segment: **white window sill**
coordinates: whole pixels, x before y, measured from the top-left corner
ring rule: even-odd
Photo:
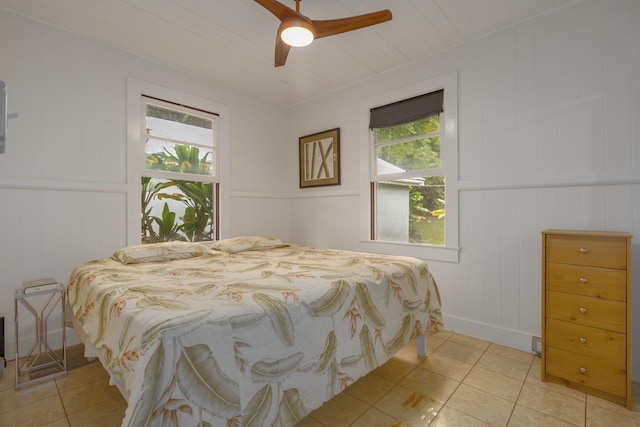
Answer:
[[[360,247],[362,251],[384,254],[415,257],[420,259],[447,262],[458,263],[460,248],[442,247],[437,246],[383,241],[375,241],[367,240],[360,242]]]

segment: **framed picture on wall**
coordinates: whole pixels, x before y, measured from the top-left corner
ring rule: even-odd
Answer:
[[[340,185],[340,129],[337,128],[305,136],[299,138],[299,162],[300,188],[334,185]]]

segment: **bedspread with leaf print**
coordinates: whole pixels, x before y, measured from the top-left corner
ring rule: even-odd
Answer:
[[[436,284],[426,264],[414,258],[291,246],[232,254],[213,250],[208,254],[194,258],[126,265],[110,258],[91,261],[75,268],[68,286],[69,303],[82,331],[99,353],[101,362],[129,400],[123,426],[293,426],[308,413],[387,360],[415,336],[441,328],[440,299]]]

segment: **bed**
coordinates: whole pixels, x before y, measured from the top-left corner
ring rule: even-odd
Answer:
[[[412,339],[417,338],[419,353],[424,354],[425,334],[442,328],[438,287],[426,264],[414,258],[314,248],[287,244],[269,236],[246,236],[218,241],[210,248],[195,243],[175,242],[122,248],[111,257],[91,261],[74,268],[66,291],[75,329],[85,344],[86,356],[97,356],[128,402],[123,426],[163,425],[202,426],[291,426],[365,374],[385,362]]]

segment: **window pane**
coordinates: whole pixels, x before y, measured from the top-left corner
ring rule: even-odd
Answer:
[[[444,176],[438,176],[406,180],[398,180],[376,183],[376,239],[396,242],[426,244],[444,246],[445,240],[445,209]]]
[[[401,125],[375,129],[376,135],[376,142],[379,143],[389,142],[414,136],[419,135],[426,135],[440,132],[440,115],[435,115],[410,123]]]
[[[146,166],[147,169],[204,175],[212,175],[214,171],[212,167],[213,149],[211,148],[191,146],[186,144],[177,144],[161,140],[149,138],[145,144]]]
[[[416,140],[408,142],[389,145],[379,146],[376,149],[377,158],[384,163],[378,162],[378,168],[376,172],[378,175],[436,168],[440,167],[441,162],[440,157],[440,136]]]
[[[151,100],[144,102],[145,112],[145,126],[143,133],[145,144],[146,169],[161,170],[159,171],[215,176],[216,171],[212,168],[215,163],[214,130],[216,115],[204,113],[199,114],[185,107],[158,104]]]
[[[182,111],[173,110],[166,107],[150,104],[146,104],[146,130],[148,135],[180,141],[203,145],[212,145],[213,141],[213,129],[214,124],[213,119],[192,114]]]
[[[214,240],[214,217],[213,213],[214,189],[215,184],[189,181],[156,179],[143,176],[141,180],[142,186],[141,233],[142,243],[151,243],[176,240],[189,241],[209,241]]]

